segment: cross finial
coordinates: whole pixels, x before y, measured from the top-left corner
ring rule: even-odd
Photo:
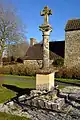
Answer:
[[[44,16],[44,24],[48,24],[48,16],[51,15],[52,15],[52,10],[47,7],[49,6],[45,6],[43,10],[42,12],[41,10],[41,14],[40,12],[41,16]]]

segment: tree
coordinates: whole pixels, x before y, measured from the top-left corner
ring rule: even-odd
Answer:
[[[14,44],[10,45],[8,50],[9,52],[9,57],[12,56],[16,59],[15,60],[18,58],[23,58],[25,55],[29,47],[29,44],[26,42],[21,42],[23,43]]]
[[[2,61],[2,56],[5,49],[7,47],[11,44],[13,43],[17,44],[15,43],[21,43],[19,42],[23,41],[24,33],[25,31],[24,26],[19,18],[16,14],[15,12],[11,7],[0,4],[0,53],[1,63]]]

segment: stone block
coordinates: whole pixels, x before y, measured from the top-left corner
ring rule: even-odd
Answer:
[[[44,100],[40,100],[39,98],[38,103],[39,107],[44,108],[45,107],[45,103]]]
[[[38,100],[36,99],[32,99],[32,106],[38,107]]]
[[[77,100],[80,100],[80,93],[72,93],[74,94],[69,94],[69,99],[71,100],[75,100],[73,101]]]
[[[65,103],[65,102],[64,98],[58,98],[56,101],[57,106],[58,104],[58,109],[60,110]]]
[[[58,110],[58,105],[57,104],[53,102],[52,105],[52,110]]]
[[[49,101],[45,101],[45,108],[48,109],[52,109],[52,103]]]
[[[31,96],[38,96],[44,92],[37,90],[31,90],[30,95]]]
[[[39,90],[51,90],[52,87],[53,89],[54,85],[54,74],[56,73],[52,72],[54,73],[46,74],[36,74],[36,89]]]
[[[20,102],[25,100],[27,96],[25,95],[21,95],[23,96],[18,97],[18,101]]]
[[[32,105],[32,101],[30,100],[28,100],[24,103],[27,105],[31,106]]]

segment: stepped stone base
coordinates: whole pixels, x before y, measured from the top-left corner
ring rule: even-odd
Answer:
[[[36,89],[39,90],[51,90],[54,86],[54,76],[55,72],[52,73],[48,74],[50,73],[46,74],[42,74],[40,73],[41,74],[36,74]]]

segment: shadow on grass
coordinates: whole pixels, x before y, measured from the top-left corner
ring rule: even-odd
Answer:
[[[17,87],[13,85],[2,84],[2,86],[7,88],[8,89],[13,91],[16,92],[17,97],[22,95],[25,94],[30,95],[30,91],[34,89],[28,88],[23,88]]]

